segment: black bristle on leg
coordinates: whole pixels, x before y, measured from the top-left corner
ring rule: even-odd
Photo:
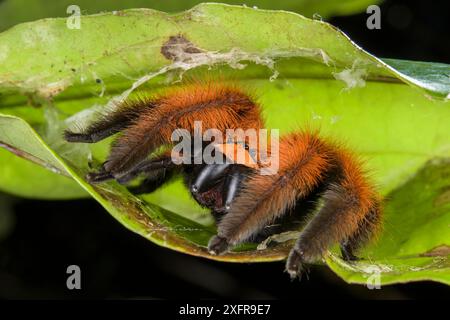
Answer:
[[[114,178],[110,173],[103,171],[99,171],[101,172],[91,172],[86,175],[86,179],[89,183],[94,184],[102,182],[113,179]]]
[[[311,263],[319,257],[323,255],[326,249],[335,242],[339,242],[343,240],[338,230],[343,228],[339,225],[347,223],[347,217],[354,207],[358,205],[353,199],[353,195],[348,194],[345,189],[337,185],[331,185],[323,195],[324,203],[321,209],[315,214],[302,231],[300,236],[290,253],[286,265],[286,269],[292,278],[301,273],[303,264]]]
[[[286,268],[285,270],[289,275],[292,281],[296,279],[297,279],[301,280],[303,275],[305,275],[308,279],[309,268],[308,270],[307,264],[304,263],[303,253],[301,251],[293,250],[289,253],[288,260],[286,265],[292,266],[290,268]]]
[[[64,139],[69,142],[94,143],[102,140],[110,136],[119,132],[127,127],[140,116],[138,110],[142,111],[154,108],[154,104],[144,104],[140,100],[135,103],[125,106],[119,106],[116,111],[106,115],[102,115],[99,119],[91,124],[81,132],[73,132],[70,130],[64,130]]]
[[[106,128],[101,127],[99,123],[95,123],[93,124],[83,132],[73,132],[69,130],[64,130],[64,139],[69,142],[91,143],[95,143],[104,139],[112,135],[117,133],[124,128],[125,128],[128,122],[124,122],[122,123],[114,123],[112,127],[104,127]],[[107,125],[102,123],[100,124]]]
[[[91,135],[82,133],[77,133],[66,130],[65,132],[64,130],[64,139],[69,142],[78,142],[89,143],[93,143],[95,142]]]
[[[160,187],[172,178],[174,171],[167,169],[160,169],[155,171],[154,176],[144,179],[140,184],[136,186],[128,187],[126,188],[133,194],[138,195],[143,194],[150,193],[154,191]]]
[[[356,261],[361,259],[354,254],[362,245],[367,243],[372,237],[377,228],[381,222],[381,214],[379,204],[377,204],[367,213],[355,232],[349,237],[343,241],[342,241],[340,246],[342,257],[345,261]]]
[[[298,277],[301,278],[301,276],[305,266],[304,261],[304,256],[303,258],[304,253],[298,249],[293,249],[289,254],[286,266],[286,271],[289,275],[291,279],[292,280]]]
[[[348,262],[357,261],[361,259],[359,258],[353,254],[353,250],[346,241],[345,241],[341,243],[340,247],[341,253],[343,260]]]
[[[208,250],[210,254],[215,255],[219,255],[224,253],[228,250],[229,244],[226,238],[217,235],[213,237],[209,240],[208,246]]]
[[[176,165],[172,161],[171,157],[166,155],[153,159],[149,159],[145,160],[138,164],[127,173],[117,178],[117,181],[122,184],[126,184],[128,182],[141,175],[148,177],[155,175],[158,171],[162,170],[162,173],[169,171],[175,170]]]

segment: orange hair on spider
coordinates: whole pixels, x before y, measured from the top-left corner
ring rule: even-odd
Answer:
[[[301,235],[315,234],[313,241],[309,242],[311,246],[317,249],[313,251],[320,254],[333,243],[342,239],[351,237],[365,221],[378,227],[381,217],[380,200],[374,187],[368,181],[361,164],[351,152],[338,145],[327,141],[319,135],[317,131],[300,131],[283,136],[280,141],[279,156],[279,171],[273,176],[251,175],[244,183],[243,189],[235,201],[230,212],[221,222],[223,232],[222,236],[227,238],[232,243],[239,243],[249,238],[253,232],[248,226],[253,225],[255,229],[260,228],[271,223],[288,211],[294,208],[298,200],[304,198],[315,190],[322,184],[331,185],[322,195],[327,202],[326,212],[337,212],[343,218],[331,224],[327,223],[328,215],[321,220],[319,215],[320,224],[308,225]],[[326,234],[318,234],[317,229],[327,225],[329,226]],[[371,219],[367,219],[369,214],[375,215]]]
[[[185,129],[194,134],[194,125],[196,121],[201,121],[203,131],[214,128],[224,133],[226,129],[242,128],[243,130],[260,128],[264,125],[260,115],[260,107],[249,96],[236,86],[229,84],[218,84],[210,82],[206,84],[195,83],[169,89],[148,101],[142,97],[137,101],[130,101],[126,104],[141,105],[152,105],[156,107],[144,109],[131,125],[124,130],[122,136],[113,144],[110,157],[105,164],[106,170],[119,175],[125,172],[138,162],[142,160],[155,150],[158,146],[171,143],[172,133],[177,129]]]

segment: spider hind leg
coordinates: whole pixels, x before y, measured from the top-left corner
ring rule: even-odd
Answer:
[[[305,265],[313,262],[324,255],[327,249],[335,243],[340,243],[344,259],[349,260],[357,259],[354,252],[369,240],[376,232],[381,222],[381,212],[379,199],[363,178],[357,164],[345,154],[339,160],[343,175],[335,182],[330,184],[323,197],[324,203],[322,207],[309,222],[303,230],[294,247],[290,253],[285,268],[292,278],[299,276]]]
[[[375,203],[373,207],[364,218],[358,226],[357,230],[350,236],[344,240],[340,242],[340,248],[343,260],[348,261],[356,261],[361,259],[354,254],[362,245],[366,243],[371,239],[373,235],[379,233],[379,228],[381,225],[381,214],[379,204]]]

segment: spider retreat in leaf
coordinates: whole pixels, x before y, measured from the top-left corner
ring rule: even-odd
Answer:
[[[296,219],[305,221],[299,237],[291,250],[286,263],[286,270],[292,278],[300,277],[306,266],[322,258],[332,246],[339,244],[344,260],[356,260],[355,252],[376,235],[382,224],[382,200],[365,173],[359,160],[352,152],[322,137],[314,130],[302,130],[282,136],[278,143],[278,170],[272,174],[261,174],[258,156],[254,161],[213,163],[202,161],[178,164],[170,149],[159,154],[155,152],[165,146],[175,146],[170,136],[178,129],[185,129],[191,136],[195,136],[195,122],[200,121],[204,129],[214,128],[225,136],[226,129],[261,130],[264,126],[260,106],[246,93],[236,85],[195,83],[178,87],[153,98],[142,98],[122,103],[113,112],[105,114],[80,132],[65,131],[65,139],[70,142],[94,143],[114,134],[121,133],[112,145],[108,158],[99,171],[89,173],[87,179],[94,184],[113,178],[124,185],[140,176],[142,184],[129,188],[134,193],[148,193],[158,188],[175,173],[181,173],[194,199],[201,205],[210,209],[217,223],[217,234],[210,239],[208,249],[211,254],[221,255],[244,241],[260,241],[269,235],[281,232],[288,224]],[[202,142],[201,150],[208,148],[214,141]],[[223,158],[229,158],[224,151]],[[247,146],[245,138],[242,145]]]

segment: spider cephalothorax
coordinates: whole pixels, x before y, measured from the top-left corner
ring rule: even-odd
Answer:
[[[151,192],[160,186],[175,172],[184,173],[186,183],[197,202],[211,209],[217,223],[218,233],[210,240],[208,249],[211,254],[222,254],[234,246],[245,241],[259,239],[275,231],[274,222],[288,220],[297,215],[311,215],[289,255],[286,268],[292,277],[300,275],[305,264],[313,262],[324,254],[334,243],[339,243],[344,258],[350,260],[355,258],[354,253],[375,234],[381,223],[381,200],[361,169],[359,161],[347,150],[320,137],[317,132],[310,130],[295,132],[282,137],[277,145],[279,168],[271,174],[262,174],[258,169],[260,165],[258,156],[252,161],[243,163],[229,160],[229,155],[222,148],[218,148],[222,163],[193,162],[178,164],[170,150],[148,158],[160,147],[174,145],[170,138],[176,129],[186,129],[193,137],[195,133],[194,122],[200,121],[204,129],[216,129],[224,135],[227,129],[259,130],[264,127],[259,106],[246,94],[234,86],[203,84],[195,84],[176,89],[158,97],[128,102],[118,107],[116,111],[103,116],[80,133],[66,131],[65,138],[71,142],[96,142],[116,133],[122,133],[112,145],[110,155],[99,172],[89,174],[88,179],[95,183],[114,178],[121,183],[126,183],[142,174],[146,178],[141,185],[130,189],[137,193]],[[203,143],[202,150],[210,145],[215,141]],[[244,139],[242,145],[247,145]]]

